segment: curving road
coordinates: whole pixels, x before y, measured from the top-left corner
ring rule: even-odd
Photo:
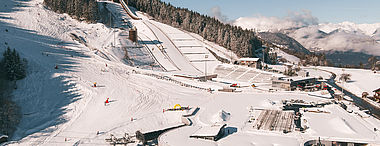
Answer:
[[[346,95],[352,98],[354,103],[362,109],[365,109],[370,111],[370,114],[378,119],[380,119],[380,109],[376,107],[364,100],[360,97],[359,97],[347,90],[343,88],[343,92],[345,96]],[[325,70],[321,69],[319,69],[319,70],[327,72],[333,75],[330,77],[332,78],[328,79],[328,83],[335,88],[340,91],[342,91],[342,87],[336,84],[335,80],[336,78],[336,74],[330,71]]]

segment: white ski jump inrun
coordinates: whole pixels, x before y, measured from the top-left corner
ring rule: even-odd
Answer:
[[[121,4],[121,5],[130,17],[135,20],[141,20],[141,18],[137,17],[129,8],[127,4],[126,4],[124,0],[120,0]]]

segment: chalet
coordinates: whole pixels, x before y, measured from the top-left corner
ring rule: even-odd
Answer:
[[[380,88],[377,89],[372,92],[375,92],[375,95],[380,96]]]
[[[261,68],[261,59],[259,58],[240,58],[238,61],[239,65],[245,65],[249,67],[255,68],[259,68],[257,69]]]
[[[294,90],[298,88],[304,89],[309,88],[313,88],[316,83],[316,78],[312,77],[275,77],[273,78],[272,79],[272,87],[282,88],[288,91]]]
[[[376,92],[375,93],[374,97],[375,99],[380,101],[380,88],[377,89],[372,92]]]
[[[193,134],[189,137],[192,138],[197,138],[216,141],[223,137],[225,133],[223,132],[225,131],[224,129],[226,126],[226,124],[221,125],[217,124],[215,124],[215,125],[203,127],[198,130]]]

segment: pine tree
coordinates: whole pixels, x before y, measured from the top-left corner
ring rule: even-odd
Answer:
[[[8,47],[6,51],[3,54],[4,58],[2,59],[1,64],[5,70],[6,76],[8,79],[9,80],[13,81],[14,80],[18,80],[24,78],[26,75],[26,63],[27,63],[25,59],[21,60],[19,55],[14,48],[12,51],[9,47]]]
[[[50,9],[58,13],[66,13],[75,18],[79,20],[84,20],[90,22],[96,22],[99,18],[99,14],[98,5],[96,1],[97,0],[44,0],[44,4]]]

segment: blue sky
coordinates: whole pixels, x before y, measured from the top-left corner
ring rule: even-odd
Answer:
[[[175,6],[184,7],[205,14],[211,14],[211,8],[219,6],[223,16],[224,14],[230,21],[242,17],[250,17],[259,15],[264,16],[271,16],[282,17],[287,16],[289,12],[299,12],[303,10],[310,10],[313,16],[317,17],[320,23],[328,22],[335,23],[346,21],[350,21],[356,23],[376,23],[380,22],[380,0],[161,0],[170,3]]]

